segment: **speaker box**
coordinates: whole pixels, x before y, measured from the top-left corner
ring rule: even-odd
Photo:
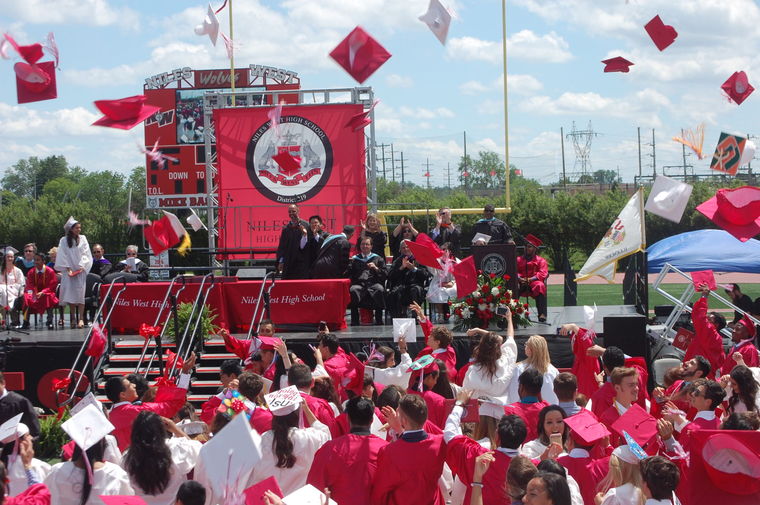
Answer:
[[[649,339],[646,333],[646,317],[639,314],[623,314],[619,315],[613,315],[604,317],[603,321],[604,335],[604,347],[615,346],[621,348],[626,355],[642,357],[648,362],[650,354],[650,348]]]

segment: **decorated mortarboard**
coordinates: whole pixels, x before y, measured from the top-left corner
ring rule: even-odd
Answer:
[[[271,413],[276,416],[284,416],[296,411],[304,400],[296,386],[289,386],[263,396]]]
[[[620,437],[624,437],[624,432],[629,434],[638,444],[644,448],[649,448],[651,443],[655,441],[658,433],[657,428],[657,419],[652,416],[637,404],[633,403],[630,408],[611,425],[611,429]]]
[[[578,414],[569,417],[564,420],[570,429],[572,437],[580,444],[586,446],[591,446],[597,441],[602,439],[610,434],[606,426],[598,421],[589,411],[581,410]]]
[[[725,230],[741,241],[745,242],[760,233],[760,188],[747,186],[731,189],[719,189],[715,196],[697,206],[697,210]]]
[[[407,371],[410,372],[422,370],[428,367],[435,362],[435,358],[431,354],[427,354],[412,362]]]
[[[529,235],[525,236],[525,240],[527,243],[532,245],[537,248],[541,246],[543,243],[540,239],[531,234],[527,234]]]
[[[101,409],[94,405],[88,405],[60,426],[82,450],[86,451],[115,429],[106,417]]]
[[[627,463],[637,465],[642,460],[649,456],[644,450],[628,433],[624,431],[623,434],[626,443],[615,448],[612,454]]]
[[[236,390],[227,389],[224,393],[220,404],[217,408],[218,412],[223,414],[230,419],[241,413],[245,412],[252,409],[255,406]]]
[[[735,175],[739,169],[743,153],[747,138],[745,136],[721,132],[717,146],[710,165],[711,169],[731,175]]]
[[[346,125],[347,128],[351,128],[355,132],[369,125],[373,121],[369,118],[373,110],[380,101],[381,100],[375,100],[372,104],[369,109],[355,115],[350,118]]]
[[[295,157],[286,149],[282,149],[280,152],[272,157],[279,167],[280,172],[287,177],[291,177],[300,172],[301,168],[301,157]]]
[[[692,191],[692,186],[686,183],[681,182],[662,175],[657,175],[646,203],[645,210],[668,220],[679,223],[682,217]]]
[[[420,233],[416,236],[415,241],[406,240],[405,242],[414,256],[415,259],[419,264],[440,270],[442,269],[438,260],[443,254],[439,247],[429,236],[424,233]]]
[[[462,298],[477,290],[478,286],[477,281],[477,270],[475,266],[475,261],[473,256],[469,256],[453,266],[451,269],[455,279],[457,291],[457,297]]]
[[[71,228],[76,225],[79,221],[78,221],[71,216],[70,216],[66,222],[63,227],[65,232],[68,233]]]
[[[0,425],[0,441],[4,444],[9,443],[13,441],[18,437],[18,427],[20,423],[23,413],[19,413]]]
[[[702,271],[695,271],[691,273],[692,282],[695,288],[699,289],[700,285],[706,284],[710,290],[717,290],[717,284],[712,270],[704,270]]]
[[[743,71],[738,71],[733,74],[721,85],[721,89],[725,92],[730,101],[732,101],[739,105],[754,91],[754,89],[748,80],[747,74]]]
[[[602,61],[603,64],[605,64],[604,73],[614,72],[622,72],[626,73],[630,71],[629,67],[635,64],[620,56],[607,59]]]
[[[198,465],[202,467],[206,482],[215,496],[238,496],[242,495],[254,466],[261,458],[262,451],[261,444],[261,438],[257,432],[252,429],[246,416],[237,415],[222,429],[201,447]]]
[[[364,30],[358,26],[332,50],[330,56],[360,84],[368,78],[391,57],[390,53]]]
[[[266,491],[270,491],[280,498],[283,498],[284,496],[275,477],[271,476],[244,490],[245,501],[245,505],[265,505],[269,502],[264,500],[264,495]]]
[[[488,244],[492,237],[493,236],[489,235],[483,233],[477,232],[479,233],[476,233],[472,240],[472,244],[475,245],[481,241],[485,243],[483,244]]]
[[[93,125],[127,130],[132,128],[160,110],[160,107],[146,104],[146,98],[143,94],[114,100],[99,100],[94,102],[95,106],[105,115],[93,123]]]
[[[452,17],[448,10],[443,6],[439,0],[430,0],[427,12],[418,18],[421,22],[425,23],[442,44],[445,45],[450,24]]]
[[[413,318],[393,318],[392,322],[393,326],[393,336],[394,342],[398,342],[400,337],[405,337],[407,343],[416,341],[417,334],[416,331],[416,320]]]
[[[134,495],[99,495],[99,498],[103,501],[105,505],[147,505],[146,501],[140,496]]]
[[[655,15],[644,27],[646,31],[658,49],[662,51],[672,44],[674,42],[678,35],[677,31],[672,26],[664,24],[659,15]]]
[[[323,492],[310,484],[307,485],[294,491],[282,499],[283,505],[337,505],[337,503],[331,499],[327,498]]]
[[[214,10],[209,3],[207,10],[207,12],[201,24],[197,25],[194,30],[197,36],[208,35],[213,45],[216,46],[219,32],[219,23]]]

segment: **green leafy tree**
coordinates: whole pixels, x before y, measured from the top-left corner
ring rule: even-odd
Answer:
[[[504,185],[504,180],[506,172],[504,162],[497,153],[490,151],[479,151],[477,160],[472,160],[469,155],[461,158],[458,168],[460,176],[460,180],[465,187],[476,189],[495,189]]]
[[[64,156],[52,156],[41,159],[34,157],[20,161],[8,168],[0,182],[2,189],[13,192],[19,197],[38,198],[43,194],[42,190],[47,182],[53,179],[70,175],[71,171]]]

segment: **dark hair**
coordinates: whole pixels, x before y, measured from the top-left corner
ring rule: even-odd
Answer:
[[[511,459],[508,468],[506,479],[508,486],[508,493],[512,500],[522,500],[526,490],[528,482],[537,474],[537,468],[527,456],[519,455]]]
[[[355,227],[351,225],[344,225],[343,228],[343,233],[348,234],[353,234],[355,230]]]
[[[573,374],[569,372],[562,372],[556,376],[553,382],[553,389],[558,398],[559,401],[572,401],[574,395],[577,391],[577,377]]]
[[[372,376],[367,373],[365,373],[363,381],[363,390],[371,386],[373,389],[371,401],[376,403],[377,399],[378,393]],[[347,394],[351,394],[351,392],[347,390]],[[361,396],[363,395],[358,395]]]
[[[293,364],[287,374],[289,384],[295,386],[299,389],[308,388],[311,386],[313,379],[311,370],[307,365],[301,364]]]
[[[7,469],[4,463],[0,460],[0,482],[5,483],[7,480]],[[2,485],[0,488],[0,503],[4,503],[5,499],[6,485]]]
[[[323,220],[321,216],[317,215],[314,215],[309,217],[308,221],[311,222],[312,219],[317,219],[320,224],[323,224]]]
[[[338,408],[339,412],[343,412],[342,403],[332,380],[329,376],[323,376],[318,378],[314,379],[314,383],[311,389],[311,396],[322,399],[334,405]]]
[[[39,257],[44,263],[46,259],[46,257],[45,253],[41,252],[35,252],[34,256],[35,258]]]
[[[371,246],[373,244],[373,240],[371,236],[367,235],[364,236],[359,239],[359,244],[363,243],[363,242],[368,240],[370,243]]]
[[[436,383],[430,390],[447,399],[453,399],[454,395],[449,378],[446,365],[441,359],[437,359],[433,362],[438,366],[439,371]]]
[[[558,412],[561,414],[563,421],[567,416],[563,409],[557,405],[549,405],[541,409],[539,413],[537,428],[538,438],[541,443],[545,445],[549,445],[549,437],[545,435],[544,425],[546,417],[550,412]],[[562,435],[563,446],[567,438],[569,429],[567,425],[565,425]]]
[[[524,420],[515,414],[510,415],[504,415],[499,421],[497,427],[497,431],[499,438],[499,446],[503,448],[512,449],[518,449],[524,442],[527,436],[527,429]]]
[[[715,320],[715,321],[714,325],[719,333],[726,325],[726,320],[724,316],[717,312],[713,311],[713,312],[708,313],[713,316]]]
[[[401,399],[406,393],[402,388],[396,385],[390,385],[385,387],[378,397],[376,404],[379,409],[387,405],[395,410],[398,408]]]
[[[87,450],[86,454],[90,464],[94,466],[95,463],[104,461],[104,457],[106,446],[105,438],[104,437]],[[89,498],[92,488],[92,484],[89,480],[86,469],[83,467],[83,479],[82,492],[80,500],[80,505],[85,505]],[[72,456],[71,461],[79,466],[85,467],[82,448],[75,444]]]
[[[640,461],[639,465],[643,480],[649,489],[653,499],[658,500],[665,500],[671,498],[673,492],[677,489],[680,479],[680,473],[678,467],[665,457],[659,456],[651,456]]]
[[[67,246],[70,248],[74,247],[74,245],[78,245],[79,243],[79,236],[75,236],[74,232],[73,231],[74,226],[79,223],[78,222],[77,221],[66,233],[66,238]]]
[[[625,364],[625,356],[623,352],[619,347],[611,346],[607,347],[602,355],[602,361],[605,368],[611,373],[615,368],[619,367],[623,367]]]
[[[220,374],[231,375],[239,376],[243,371],[240,365],[239,360],[235,359],[229,359],[222,362],[220,366]]]
[[[271,386],[270,387],[270,392],[276,391],[280,389],[280,383],[283,376],[287,377],[288,370],[285,367],[283,359],[274,359],[274,369],[275,371]],[[300,363],[299,358],[292,352],[288,351],[288,355],[292,364],[296,364]]]
[[[537,464],[537,470],[547,472],[554,473],[566,479],[567,475],[566,469],[554,459],[546,459]]]
[[[206,490],[204,486],[198,482],[193,480],[189,480],[182,483],[177,491],[176,500],[181,502],[184,505],[204,505],[206,498]]]
[[[735,412],[728,416],[720,427],[723,430],[738,430],[755,431],[760,429],[760,416],[754,412],[749,412],[737,413]]]
[[[496,333],[490,332],[481,336],[477,345],[477,349],[474,353],[475,360],[472,364],[478,365],[482,368],[488,378],[492,379],[496,373],[498,368],[498,362],[501,357],[501,343],[499,337]]]
[[[186,419],[192,421],[197,421],[198,417],[195,410],[195,406],[190,402],[186,402],[180,409],[174,417],[179,421],[181,421]]]
[[[528,368],[519,375],[518,382],[519,386],[522,386],[524,394],[525,392],[527,396],[534,396],[538,397],[540,396],[543,383],[543,375],[537,370],[533,368]]]
[[[123,467],[133,480],[142,490],[145,494],[154,496],[163,493],[169,483],[171,477],[172,461],[171,451],[166,443],[167,432],[161,417],[152,411],[144,410],[139,413],[132,424],[131,439],[129,449],[124,456]]]
[[[143,395],[148,391],[150,387],[148,381],[143,375],[135,373],[131,373],[126,376],[126,379],[131,383],[135,385],[136,392],[139,399],[142,399]]]
[[[105,392],[107,397],[111,402],[115,404],[120,402],[120,394],[126,390],[123,383],[124,377],[120,376],[115,376],[117,377],[112,377],[107,380],[105,386]]]
[[[321,333],[317,338],[318,342],[322,345],[327,347],[332,354],[337,353],[339,348],[339,342],[338,338],[335,334],[329,333]]]
[[[495,212],[495,208],[493,204],[486,204],[484,207],[484,211],[486,211]]]
[[[395,351],[391,348],[387,346],[380,346],[376,348],[376,352],[377,352],[383,356],[382,362],[377,360],[373,360],[368,363],[371,366],[382,369],[387,368],[386,362],[393,356],[395,356]]]
[[[429,336],[439,342],[441,348],[445,348],[450,345],[453,337],[451,331],[447,327],[443,326],[436,326],[432,328]]]
[[[215,435],[223,429],[232,419],[228,417],[223,413],[217,411],[213,418],[209,429],[212,434]]]
[[[272,447],[272,451],[275,455],[277,459],[276,468],[293,468],[297,458],[294,452],[294,445],[290,437],[290,428],[298,427],[300,418],[300,409],[283,416],[273,416],[272,421],[272,430],[273,434]]]
[[[718,382],[711,380],[705,380],[703,384],[699,384],[704,386],[704,398],[711,400],[710,406],[710,410],[714,410],[716,408],[722,403],[725,398],[726,394],[724,390]]]
[[[707,377],[710,373],[711,369],[711,365],[709,361],[704,356],[700,355],[696,355],[693,359],[695,359],[697,366],[698,370],[702,371],[702,377]]]
[[[249,400],[253,402],[257,402],[257,399],[263,388],[263,382],[260,376],[251,372],[244,372],[238,376],[238,391]]]
[[[425,423],[427,419],[428,413],[427,405],[421,396],[414,394],[408,394],[399,400],[399,408],[404,414],[408,418],[417,426],[422,427]]]
[[[259,321],[258,328],[260,328],[267,325],[274,327],[275,326],[272,320],[268,319],[261,319],[263,320]]]
[[[740,400],[744,403],[748,411],[752,411],[756,410],[756,397],[758,393],[758,385],[752,373],[749,368],[743,365],[738,365],[733,368],[729,375],[737,383],[739,390],[739,394],[733,394],[728,401],[728,412],[733,413],[736,405]]]
[[[571,505],[571,497],[569,487],[566,479],[561,477],[555,473],[540,471],[533,477],[542,480],[546,491],[553,505]]]
[[[356,397],[351,399],[346,403],[345,410],[351,426],[354,427],[369,427],[372,423],[374,415],[374,405],[372,401],[361,396]]]

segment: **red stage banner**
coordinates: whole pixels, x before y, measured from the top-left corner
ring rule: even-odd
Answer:
[[[346,126],[350,119],[364,110],[361,104],[336,104],[316,106],[285,106],[282,111],[278,136],[268,117],[271,108],[221,109],[214,110],[214,117],[219,167],[219,234],[218,247],[223,250],[272,250],[277,248],[282,227],[288,221],[287,206],[293,202],[299,205],[301,218],[305,220],[312,215],[321,215],[328,233],[339,233],[345,224],[359,225],[366,208],[366,187],[364,133]],[[287,150],[300,164],[296,169],[284,169],[272,157]]]
[[[350,279],[331,279],[327,280],[278,280],[271,292],[270,305],[272,319],[276,325],[295,324],[310,324],[316,326],[321,321],[326,321],[331,329],[345,328],[345,311],[350,299],[349,291]],[[153,326],[169,282],[150,282],[146,283],[130,283],[117,302],[111,317],[111,325],[114,332],[124,334],[137,333],[142,322]],[[261,280],[215,283],[207,302],[217,314],[216,324],[223,322],[234,332],[247,332],[261,285]],[[194,302],[199,284],[188,284],[179,296],[179,302]],[[102,286],[101,296],[105,294],[108,286]]]

